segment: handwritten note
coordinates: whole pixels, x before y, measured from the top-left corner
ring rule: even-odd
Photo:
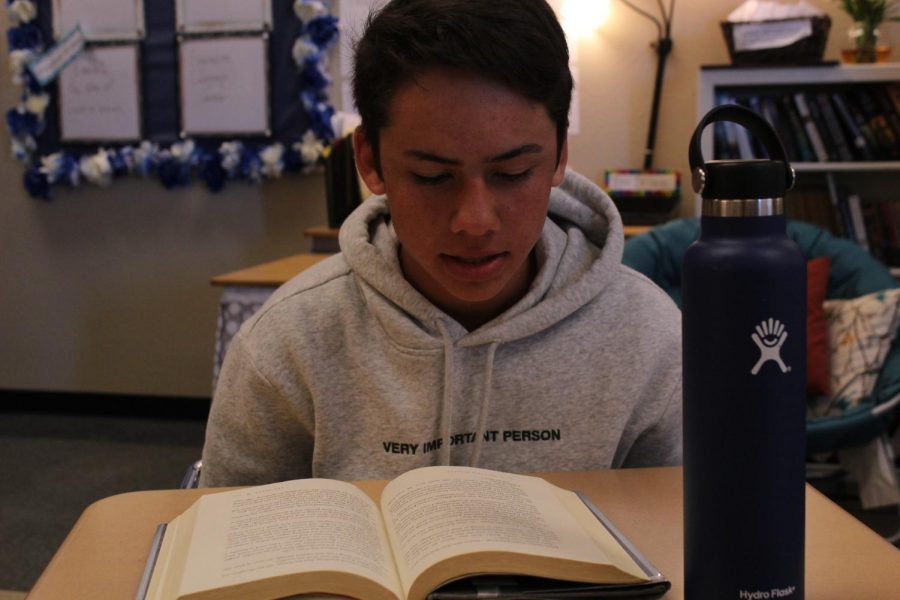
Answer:
[[[179,31],[190,32],[237,30],[257,31],[271,27],[271,16],[269,0],[178,0],[177,9],[177,25]]]
[[[202,135],[231,134],[255,134],[268,133],[268,70],[266,58],[266,39],[261,37],[206,38],[182,40],[180,44],[182,129],[185,134]]]
[[[53,0],[54,30],[57,38],[80,24],[87,39],[137,39],[143,35],[143,0]]]
[[[122,141],[139,140],[141,136],[140,101],[137,45],[130,45],[96,47],[85,51],[65,68],[60,75],[60,98],[61,138],[67,141]]]

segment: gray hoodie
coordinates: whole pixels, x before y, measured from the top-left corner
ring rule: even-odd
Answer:
[[[415,467],[440,464],[469,465],[514,472],[679,464],[681,457],[681,367],[680,314],[668,296],[643,276],[621,264],[623,233],[621,220],[610,199],[595,184],[569,170],[562,185],[552,190],[548,216],[536,249],[538,272],[527,294],[497,318],[470,332],[427,300],[404,279],[398,259],[398,242],[390,224],[388,199],[371,197],[348,218],[339,234],[341,253],[300,274],[277,290],[258,313],[244,324],[228,349],[211,410],[203,456],[202,486],[254,484],[297,478],[388,479]]]

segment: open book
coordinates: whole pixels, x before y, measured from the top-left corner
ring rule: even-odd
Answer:
[[[140,597],[149,600],[247,599],[336,596],[370,600],[433,600],[482,597],[489,590],[492,598],[556,598],[655,597],[665,592],[670,585],[589,502],[540,478],[465,467],[428,467],[409,471],[386,484],[378,506],[364,491],[349,483],[324,479],[297,480],[206,495],[159,531],[162,543],[149,559]]]

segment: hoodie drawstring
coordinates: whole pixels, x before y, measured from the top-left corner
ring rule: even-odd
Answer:
[[[445,359],[443,393],[440,420],[441,449],[439,455],[439,465],[450,465],[450,431],[452,415],[453,383],[454,378],[453,367],[453,343],[446,325],[441,320],[437,320],[436,324],[441,333],[444,345],[444,355]]]
[[[453,399],[453,383],[455,378],[453,358],[453,343],[445,323],[437,319],[436,324],[441,334],[443,342],[445,359],[443,393],[440,417],[440,433],[442,441],[439,456],[439,465],[450,465],[451,427]],[[483,441],[491,397],[493,369],[495,353],[500,341],[493,341],[488,347],[486,359],[482,401],[480,407],[476,427],[474,445],[469,466],[477,466],[483,445]]]
[[[485,376],[483,386],[483,396],[476,427],[474,447],[472,453],[469,466],[476,467],[480,457],[486,426],[486,422],[491,396],[493,363],[496,350],[499,345],[499,341],[494,341],[489,345],[486,359],[485,372]]]

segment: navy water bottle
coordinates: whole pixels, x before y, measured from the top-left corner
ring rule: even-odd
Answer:
[[[702,196],[701,234],[685,253],[683,265],[683,363],[685,591],[687,600],[802,600],[804,593],[805,431],[806,343],[806,260],[799,247],[785,235],[784,196],[795,180],[781,143],[771,126],[755,113],[736,105],[714,107],[698,124],[689,147],[694,190]],[[768,159],[704,161],[699,144],[704,127],[719,121],[731,121],[744,127],[767,149]]]

